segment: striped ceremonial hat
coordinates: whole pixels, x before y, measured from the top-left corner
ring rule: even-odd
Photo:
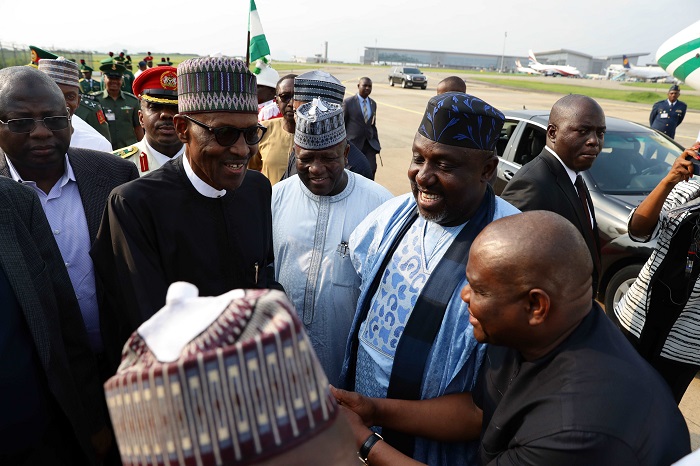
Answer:
[[[120,366],[116,374],[105,383],[106,398],[123,465],[248,465],[281,455],[324,432],[338,419],[338,407],[330,392],[328,382],[295,310],[283,292],[275,290],[236,290],[217,297],[198,298],[195,285],[181,282],[171,285],[164,307],[134,333],[125,345]]]
[[[294,99],[298,101],[309,102],[315,98],[320,97],[327,101],[342,104],[346,88],[336,77],[324,71],[318,70],[314,70],[297,76],[294,80]]]
[[[221,57],[204,57],[188,59],[179,64],[177,68],[179,113],[224,112],[257,113],[258,109],[256,77],[240,59]]]
[[[297,118],[294,139],[294,143],[302,148],[312,150],[319,150],[335,146],[346,139],[346,132],[344,120],[343,109],[340,104],[325,101],[319,98],[315,98],[310,102],[301,105],[296,112]]]
[[[59,56],[57,59],[40,59],[38,66],[39,70],[49,75],[56,83],[75,87],[79,87],[79,82],[80,68],[78,64]]]

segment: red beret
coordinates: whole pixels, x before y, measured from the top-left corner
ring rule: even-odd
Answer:
[[[138,75],[132,84],[132,88],[135,95],[144,100],[156,103],[178,105],[177,94],[177,68],[170,66],[147,69]]]

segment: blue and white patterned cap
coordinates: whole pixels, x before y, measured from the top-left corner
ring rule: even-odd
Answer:
[[[62,57],[58,57],[57,59],[41,59],[38,65],[38,69],[48,75],[58,84],[76,87],[79,87],[79,66],[75,63]]]
[[[332,102],[342,104],[346,88],[336,77],[324,71],[319,70],[315,70],[298,75],[294,80],[294,99],[297,101],[310,102],[315,98],[319,97],[328,102]]]
[[[503,113],[479,98],[460,92],[449,92],[432,97],[427,105],[426,112],[417,132],[427,138],[438,143],[467,148],[492,151],[496,149],[496,145],[505,120]]]
[[[301,105],[296,112],[296,126],[294,138],[294,143],[302,148],[312,150],[320,150],[334,146],[346,139],[346,133],[342,105],[326,101],[320,98],[314,98],[311,102]]]

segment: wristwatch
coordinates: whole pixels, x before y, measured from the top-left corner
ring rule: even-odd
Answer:
[[[383,440],[382,436],[375,432],[373,432],[366,440],[360,448],[358,455],[359,458],[365,466],[369,466],[368,459],[370,451],[373,447],[378,441]]]

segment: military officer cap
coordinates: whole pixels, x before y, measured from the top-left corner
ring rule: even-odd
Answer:
[[[679,91],[680,93],[680,87],[676,84],[670,85],[669,92],[674,91]]]
[[[120,52],[119,56],[115,57],[114,58],[115,61],[120,61],[118,62],[124,63],[126,60],[124,52]]]
[[[137,77],[132,84],[133,92],[136,96],[145,101],[161,104],[172,105],[178,105],[177,86],[177,68],[170,66],[163,67],[151,68],[144,71]]]
[[[111,77],[116,77],[123,78],[123,74],[126,72],[126,68],[120,63],[116,61],[112,60],[102,60],[101,62],[100,71],[105,75]]]
[[[81,63],[80,67],[80,71],[84,73],[91,72],[95,71],[88,65],[87,65],[85,60],[81,58],[80,63]]]
[[[57,59],[58,56],[50,52],[44,50],[35,46],[30,45],[31,61],[30,65],[36,67],[37,67],[40,59]]]

